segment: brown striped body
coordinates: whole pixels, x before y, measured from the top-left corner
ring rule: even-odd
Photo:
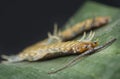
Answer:
[[[97,46],[97,43],[96,42],[92,42],[88,41],[90,42],[86,42],[72,41],[66,41],[68,42],[63,42],[52,44],[45,46],[40,47],[33,49],[27,49],[22,52],[22,54],[21,52],[19,56],[25,60],[34,61],[41,59],[46,59],[47,57],[50,58],[55,57],[59,55],[60,56],[67,54],[78,54],[83,53],[83,52],[88,50]]]
[[[73,26],[69,28],[64,30],[65,31],[60,32],[60,34],[55,34],[46,39],[35,44],[26,48],[21,52],[17,55],[13,56],[6,56],[4,55],[1,57],[7,60],[7,62],[17,62],[25,60],[32,61],[34,61],[45,58],[51,58],[56,56],[56,55],[60,56],[64,54],[76,54],[83,53],[85,51],[95,47],[96,46],[98,45],[96,44],[90,40],[91,41],[85,41],[87,42],[83,41],[79,42],[80,41],[68,41],[68,40],[85,31],[90,30],[97,27],[101,27],[103,25],[107,24],[111,18],[107,17],[102,16],[104,17],[99,16],[101,17],[97,17],[93,19],[88,19],[85,21],[78,23]],[[55,40],[52,37],[54,37],[58,39],[62,40],[62,41],[50,42],[51,38],[53,39],[52,41],[53,41]],[[90,34],[89,38],[91,39],[94,35],[92,37]],[[56,33],[56,30],[55,31]],[[65,41],[67,42],[64,42]],[[51,43],[48,43],[49,42]]]
[[[74,37],[79,34],[84,33],[82,32],[90,30],[94,28],[98,28],[106,24],[108,24],[109,20],[110,22],[110,17],[106,16],[98,16],[100,17],[91,18],[84,21],[78,23],[68,28],[63,31],[62,30],[59,36],[63,41],[66,41]],[[46,39],[35,44],[29,47],[32,48],[33,46],[33,48],[38,46],[42,46],[46,45],[46,42],[48,42],[49,38]],[[27,48],[29,48],[28,46]]]
[[[67,29],[62,32],[61,31],[61,36],[63,40],[67,40],[72,38],[76,36],[76,35],[88,30],[92,30],[91,29],[100,27],[106,24],[110,21],[110,18],[108,17],[96,17],[93,19],[88,19],[82,22],[80,22],[76,24],[70,28]]]

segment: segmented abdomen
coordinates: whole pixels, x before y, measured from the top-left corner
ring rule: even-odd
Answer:
[[[97,17],[92,19],[88,19],[85,21],[78,23],[73,26],[68,28],[61,32],[57,34],[56,29],[54,29],[54,33],[53,35],[49,34],[49,38],[48,38],[33,45],[26,48],[21,52],[17,55],[13,56],[7,56],[3,55],[2,58],[6,59],[9,62],[16,62],[25,60],[34,61],[41,59],[48,58],[52,58],[57,56],[61,56],[65,54],[70,54],[68,55],[73,54],[81,53],[83,52],[87,50],[85,49],[89,50],[86,47],[86,46],[91,48],[95,47],[94,42],[91,42],[91,40],[94,36],[94,33],[89,35],[88,37],[89,39],[89,43],[87,44],[84,43],[86,42],[72,41],[68,41],[69,40],[79,34],[83,32],[84,31],[90,30],[96,27],[101,27],[103,25],[107,24],[109,21],[109,17],[104,17],[105,16],[101,17]],[[52,37],[54,37],[56,41],[56,37],[58,41],[56,42],[54,42],[50,41]],[[69,42],[63,42],[66,41],[67,41]],[[84,37],[86,35],[85,33]],[[54,41],[53,38],[52,40]],[[50,42],[52,43],[47,43]]]
[[[101,27],[103,25],[107,24],[109,22],[110,18],[111,17],[96,17],[92,19],[88,19],[82,22],[80,22],[71,27],[68,28],[62,32],[61,31],[61,36],[63,40],[66,40],[70,39],[74,37],[78,34],[84,32],[82,31],[86,31],[94,28]]]
[[[65,41],[68,40],[72,38],[81,33],[83,33],[83,31],[85,31],[90,30],[94,28],[101,27],[103,25],[107,24],[109,22],[110,18],[111,17],[105,16],[98,16],[100,17],[96,17],[94,18],[88,19],[82,22],[80,22],[70,27],[65,29],[65,30],[61,32],[61,36],[60,36],[64,42]],[[33,48],[46,45],[46,43],[48,40],[48,38],[44,40],[37,43],[33,45],[28,47],[29,48]]]
[[[71,50],[72,50],[72,48],[76,46],[76,45],[80,43],[81,42],[75,41],[69,41],[67,42],[62,42],[53,44],[46,46],[45,46],[44,50],[48,51],[46,52],[52,52],[50,53],[55,52],[65,52],[63,53],[68,52]]]
[[[81,42],[77,41],[69,41],[67,42],[62,42],[49,45],[35,48],[30,49],[26,50],[28,49],[24,50],[22,53],[21,52],[19,56],[23,58],[24,57],[26,57],[26,60],[33,61],[41,59],[43,59],[46,58],[44,59],[51,58],[57,56],[61,56],[65,54],[74,54],[78,53],[78,50],[80,54],[82,51],[83,50],[79,48],[81,48],[83,44]]]

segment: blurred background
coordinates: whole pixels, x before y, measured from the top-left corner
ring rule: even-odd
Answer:
[[[86,0],[1,0],[0,3],[0,55],[3,54],[8,54],[8,55],[17,53],[23,49],[24,48],[41,40],[47,37],[47,33],[48,31],[52,32],[53,30],[53,25],[55,22],[58,23],[59,27],[62,27],[66,22],[77,10],[79,8],[83,5]],[[120,0],[94,0],[94,1],[108,5],[116,7],[120,7]]]

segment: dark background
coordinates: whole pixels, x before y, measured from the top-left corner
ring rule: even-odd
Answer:
[[[17,53],[23,49],[24,48],[42,39],[47,37],[47,32],[53,30],[53,26],[54,22],[57,22],[59,26],[59,27],[63,25],[76,11],[79,7],[80,8],[85,1],[86,0],[1,0],[0,3],[0,54],[12,54]],[[118,0],[95,0],[95,1],[109,5],[117,7],[120,7],[120,1]]]

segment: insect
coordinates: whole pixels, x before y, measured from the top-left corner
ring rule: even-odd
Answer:
[[[59,56],[68,55],[79,54],[78,56],[69,62],[69,63],[62,67],[57,70],[50,72],[47,74],[52,74],[62,70],[66,68],[73,63],[82,57],[85,56],[105,47],[106,46],[114,42],[117,39],[113,39],[103,45],[99,46],[98,45],[98,41],[92,41],[93,37],[94,39],[95,32],[92,32],[92,30],[87,38],[86,36],[86,32],[83,31],[85,31],[90,30],[94,28],[99,27],[108,23],[110,19],[109,17],[95,17],[97,18],[87,20],[76,24],[70,28],[67,29],[63,31],[62,32],[57,30],[57,25],[55,25],[53,36],[51,33],[48,33],[48,39],[46,39],[42,41],[38,42],[38,43],[28,47],[21,52],[17,55],[8,56],[4,55],[2,55],[2,59],[3,58],[7,60],[2,62],[19,62],[24,60],[33,61],[38,61],[36,60],[51,58]],[[68,40],[83,32],[84,32],[84,33],[83,37],[79,40],[68,41]]]
[[[54,71],[48,72],[48,74],[53,74],[58,72],[70,66],[71,64],[76,63],[77,60],[84,56],[95,53],[97,51],[104,48],[109,45],[116,41],[116,38],[114,38],[112,39],[104,44],[105,45],[98,46],[83,53],[79,55],[72,60],[70,61],[62,67]]]
[[[107,16],[101,17],[102,16],[91,19],[88,19],[82,22],[76,24],[72,27],[65,30],[61,33],[61,36],[63,40],[68,40],[74,37],[78,34],[83,33],[81,32],[87,31],[91,29],[100,27],[106,24],[110,21],[110,17]]]
[[[54,29],[54,33],[53,35],[49,33],[48,34],[48,39],[46,39],[42,41],[40,41],[40,42],[25,49],[17,55],[10,56],[2,55],[2,58],[6,59],[5,63],[6,62],[17,62],[25,60],[32,61],[36,61],[42,59],[53,58],[53,57],[65,55],[78,54],[84,53],[86,51],[96,47],[97,45],[98,47],[98,42],[94,41],[96,42],[92,41],[92,40],[95,34],[95,33],[91,31],[88,37],[86,39],[86,33],[84,33],[83,38],[82,36],[81,40],[71,41],[65,41],[68,40],[74,37],[78,34],[96,27],[99,27],[103,25],[108,23],[109,21],[109,17],[95,17],[97,18],[89,19],[87,20],[77,24],[72,27],[67,29],[62,32],[57,31],[57,28]]]
[[[52,36],[52,34],[48,32],[48,38],[35,44],[31,46],[30,47],[30,48],[34,47],[47,45],[53,43],[62,41],[60,42],[65,41],[66,41],[70,40],[79,34],[83,33],[85,31],[91,30],[91,29],[100,27],[104,25],[109,23],[110,19],[110,17],[108,16],[98,16],[100,17],[91,18],[86,20],[82,22],[80,22],[68,28],[67,28],[64,30],[63,31],[57,30],[57,24],[54,25],[55,29],[54,27],[54,32]]]

